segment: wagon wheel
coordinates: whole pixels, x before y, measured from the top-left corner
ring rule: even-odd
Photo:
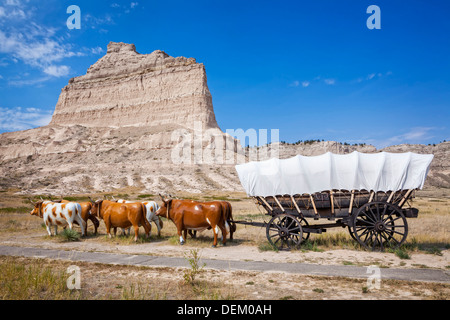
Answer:
[[[348,230],[351,237],[356,241],[358,241],[355,236],[354,234],[351,226],[348,226]]]
[[[268,240],[270,244],[280,250],[284,249],[288,249],[299,246],[303,239],[303,231],[301,223],[297,218],[289,214],[282,213],[275,216],[271,219],[266,228],[266,235]]]
[[[351,233],[362,246],[368,249],[372,249],[374,251],[378,249],[382,251],[387,247],[394,248],[399,247],[406,239],[408,232],[408,227],[406,219],[400,208],[392,204],[384,202],[371,202],[364,205],[353,215],[352,222],[352,231]]]
[[[302,242],[308,240],[310,236],[310,232],[306,232],[303,230]],[[300,223],[301,221],[302,228],[307,227],[309,227],[309,224],[306,219],[302,218],[301,219]]]

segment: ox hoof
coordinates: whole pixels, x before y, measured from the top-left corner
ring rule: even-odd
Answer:
[[[216,245],[212,245],[212,248],[216,248]]]

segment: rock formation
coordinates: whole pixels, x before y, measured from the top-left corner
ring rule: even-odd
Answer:
[[[195,121],[201,121],[206,128],[218,128],[213,109],[211,95],[207,85],[207,79],[204,65],[196,62],[194,58],[172,57],[159,49],[149,54],[137,54],[134,44],[117,43],[111,42],[108,46],[106,55],[100,59],[88,69],[86,75],[81,76],[70,79],[69,84],[63,88],[59,97],[52,120],[50,125],[80,125],[90,127],[156,126],[177,125],[192,127]]]

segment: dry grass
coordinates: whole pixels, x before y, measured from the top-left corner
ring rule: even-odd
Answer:
[[[203,270],[199,272],[194,282],[187,283],[183,278],[183,272],[176,268],[161,268],[107,265],[77,262],[81,275],[81,290],[69,290],[66,286],[67,275],[66,270],[73,262],[67,262],[44,259],[0,257],[0,265],[3,272],[0,276],[0,299],[36,299],[65,300],[69,299],[100,300],[118,299],[129,300],[245,300],[253,299],[266,300],[329,299],[421,299],[445,300],[450,298],[450,285],[446,284],[387,280],[383,280],[380,289],[368,290],[366,280],[334,277],[308,276],[279,273],[265,273],[246,271],[229,271]]]

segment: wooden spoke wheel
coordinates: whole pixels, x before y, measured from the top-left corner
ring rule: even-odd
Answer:
[[[308,240],[310,236],[310,232],[305,232],[303,229],[302,232],[303,230],[302,242]],[[301,226],[302,224],[302,229],[309,226],[309,224],[306,219],[302,218],[300,218]]]
[[[371,202],[364,205],[353,215],[352,222],[352,232],[355,239],[364,247],[374,251],[378,250],[382,251],[386,248],[397,248],[405,241],[408,233],[408,228],[407,221],[401,210],[398,206],[384,202]]]
[[[266,235],[268,240],[271,245],[281,250],[285,249],[288,250],[292,248],[298,247],[303,240],[303,231],[301,221],[292,215],[283,213],[277,215],[272,218],[266,228]]]

